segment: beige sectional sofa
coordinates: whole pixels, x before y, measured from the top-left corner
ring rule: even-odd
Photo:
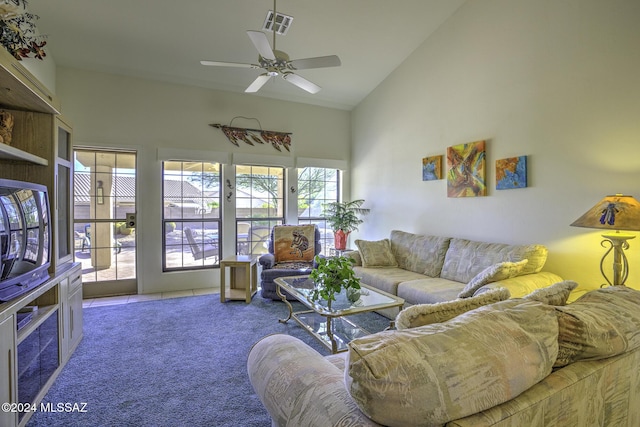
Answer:
[[[408,305],[448,301],[458,298],[467,285],[475,283],[477,289],[465,296],[473,296],[494,288],[501,287],[507,288],[513,297],[521,297],[535,290],[558,282],[562,280],[558,275],[542,271],[547,258],[547,248],[542,245],[513,245],[472,241],[464,239],[414,234],[394,229],[390,234],[390,238],[374,242],[356,240],[357,250],[346,254],[356,260],[354,270],[364,283],[404,299]],[[506,273],[502,267],[512,267],[512,264],[520,264]]]
[[[423,325],[408,329],[385,331],[351,341],[348,352],[324,357],[295,337],[279,334],[266,337],[254,345],[248,357],[248,371],[251,383],[276,426],[485,426],[515,427],[640,426],[640,375],[640,292],[620,286],[591,291],[569,305],[554,306],[558,303],[547,291],[522,298],[508,299],[464,312],[444,322]],[[449,311],[459,302],[444,303]],[[574,284],[564,292],[563,301],[568,295]]]

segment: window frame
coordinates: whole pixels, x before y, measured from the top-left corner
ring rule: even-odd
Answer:
[[[161,166],[161,199],[162,267],[162,272],[191,271],[218,268],[222,257],[223,228],[222,213],[222,164],[214,161],[163,160]],[[206,217],[206,209],[201,208],[199,213],[200,217],[184,217],[184,211],[185,201],[180,202],[181,217],[167,216],[165,202],[169,199],[177,197],[166,195],[166,163],[181,163],[180,174],[184,176],[185,164],[200,164],[200,173],[204,175],[206,171],[205,165],[210,165],[217,169],[217,190],[215,186],[201,191],[201,206],[204,207],[204,201],[212,199],[212,203],[217,203],[218,214],[214,217]],[[180,243],[169,245],[171,247],[182,247],[182,256],[181,267],[168,266],[167,259],[167,234],[178,228],[177,224],[173,225],[169,223],[178,223],[182,224],[181,230],[182,234]],[[207,255],[199,260],[193,252],[192,245],[185,234],[185,224],[199,225],[192,229],[203,231],[194,235],[195,241]],[[208,243],[204,230],[209,229],[205,224],[214,224],[213,228],[217,233],[216,237]],[[217,198],[203,195],[203,191],[217,191]],[[192,257],[199,265],[185,264],[185,257]],[[211,255],[212,246],[217,246],[217,255]],[[184,185],[181,185],[181,196],[184,196]],[[194,199],[190,197],[180,197],[181,200]],[[208,263],[207,260],[213,258],[214,262]],[[212,211],[217,208],[211,207]],[[185,182],[183,178],[180,182]]]
[[[234,212],[235,224],[235,250],[237,254],[246,255],[250,254],[259,255],[268,252],[268,248],[264,247],[264,251],[256,252],[254,250],[257,245],[268,241],[271,231],[275,225],[287,224],[286,206],[288,201],[287,196],[287,167],[270,165],[242,164],[236,164],[234,170],[236,195],[235,200]],[[238,216],[238,200],[254,200],[253,193],[253,187],[251,187],[251,197],[238,197],[238,167],[245,168],[249,168],[251,177],[257,174],[253,173],[254,168],[267,168],[267,170],[276,169],[281,171],[282,180],[281,191],[281,197],[274,198],[280,202],[276,212],[280,212],[281,216],[274,216],[269,214],[270,208],[268,208],[268,213],[265,217],[253,216],[254,209],[252,201],[249,208],[252,216]],[[240,234],[240,223],[249,223],[250,225],[248,234],[246,240],[241,240]],[[254,229],[253,223],[260,223],[262,224]],[[272,197],[267,200],[275,200]]]
[[[341,187],[341,172],[338,168],[326,167],[306,166],[302,167],[296,168],[297,172],[296,176],[298,181],[297,184],[298,190],[296,200],[296,209],[298,209],[300,198],[305,196],[301,190],[300,192],[300,177],[304,169],[322,169],[326,171],[335,171],[335,181],[330,181],[324,180],[325,185],[324,186],[325,197],[320,200],[323,200],[322,205],[335,201],[340,201]],[[298,213],[297,218],[298,224],[316,224],[320,230],[321,240],[321,254],[325,255],[329,255],[334,246],[333,230],[328,230],[326,219],[323,215],[310,216],[300,216]],[[335,200],[326,198],[326,191],[327,182],[335,183]]]

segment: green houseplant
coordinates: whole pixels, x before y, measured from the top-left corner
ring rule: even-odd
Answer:
[[[344,250],[346,247],[346,241],[349,234],[353,231],[358,229],[358,227],[363,221],[360,216],[368,213],[369,209],[362,208],[361,206],[364,202],[363,198],[358,200],[339,202],[332,202],[325,205],[323,214],[334,233],[334,245],[336,250]]]
[[[317,265],[310,273],[310,278],[317,284],[310,294],[310,300],[315,301],[321,298],[327,301],[328,307],[331,310],[331,302],[335,300],[335,295],[339,293],[342,289],[349,290],[360,290],[360,278],[356,277],[355,273],[352,267],[354,262],[352,258],[343,256],[331,257],[324,257],[316,256],[314,260]]]

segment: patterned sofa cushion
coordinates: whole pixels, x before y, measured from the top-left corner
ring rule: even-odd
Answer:
[[[565,306],[571,293],[579,284],[573,281],[566,280],[566,281],[559,282],[547,287],[534,290],[533,292],[523,297],[525,299],[538,301],[555,306]]]
[[[398,291],[398,286],[400,283],[413,280],[424,279],[424,275],[396,267],[382,268],[371,268],[355,266],[354,271],[358,277],[360,277],[363,283],[391,294],[397,295]]]
[[[461,314],[475,309],[482,306],[509,299],[510,295],[509,291],[504,288],[498,288],[484,293],[479,296],[433,304],[419,304],[411,306],[403,310],[396,316],[395,325],[398,330],[417,327],[435,323],[441,323],[451,319]]]
[[[596,360],[606,358],[632,350],[640,346],[640,291],[622,286],[615,286],[592,291],[587,293],[574,302],[566,306],[556,307],[558,313],[559,335],[559,352],[555,367],[564,366],[579,360]]]
[[[426,277],[424,275],[422,279],[403,281],[397,285],[397,296],[403,298],[407,304],[431,304],[449,301],[457,299],[457,296],[464,286],[464,284],[446,279]]]
[[[393,230],[390,235],[391,247],[394,255],[399,267],[414,272],[426,275],[432,277],[439,277],[449,245],[450,238],[432,236],[420,235],[397,230]]]
[[[446,254],[440,277],[464,283],[468,283],[476,275],[489,266],[505,261],[516,262],[527,259],[528,263],[519,274],[523,275],[540,272],[546,261],[548,250],[544,245],[512,245],[471,241],[463,239],[452,238],[449,244],[449,248]]]
[[[363,266],[371,268],[384,267],[397,267],[398,265],[392,252],[389,239],[384,239],[376,241],[368,241],[359,239],[355,239],[355,243],[360,253]]]
[[[554,308],[536,301],[507,300],[473,310],[448,321],[406,330],[387,331],[354,340],[349,344],[348,369],[345,373],[345,382],[348,390],[362,412],[378,423],[391,426],[404,425],[438,425],[476,413],[512,399],[543,379],[550,373],[558,351],[558,325]]]
[[[459,298],[467,298],[472,297],[477,290],[486,284],[515,277],[521,272],[528,262],[526,259],[518,262],[501,262],[488,267],[479,273],[467,283],[463,289],[458,295]]]

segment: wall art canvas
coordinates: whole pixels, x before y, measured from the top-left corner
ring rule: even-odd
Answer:
[[[442,155],[437,156],[426,157],[422,159],[422,180],[424,181],[437,180],[442,179]]]
[[[496,189],[500,190],[507,189],[527,188],[527,156],[520,156],[518,157],[514,157],[502,159],[496,161]]]
[[[447,193],[448,197],[471,197],[486,196],[485,140],[452,146],[447,148],[447,164],[448,168],[447,177]]]

